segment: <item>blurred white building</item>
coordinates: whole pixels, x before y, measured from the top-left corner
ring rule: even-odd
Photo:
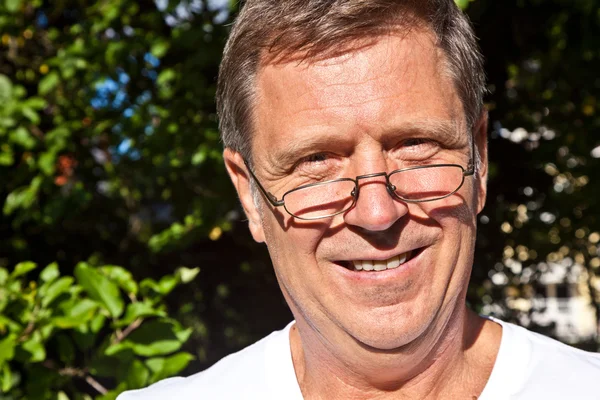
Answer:
[[[569,343],[576,343],[596,339],[599,330],[599,326],[588,285],[588,276],[586,268],[566,257],[561,263],[543,263],[538,266],[539,277],[530,280],[533,287],[532,296],[513,298],[508,301],[509,307],[523,312],[523,325],[527,326],[530,323],[545,326],[555,323],[557,339]],[[526,270],[521,276],[528,275]]]
[[[566,342],[575,343],[596,338],[598,330],[598,324],[588,285],[587,271],[581,265],[575,264],[569,268],[557,263],[548,264],[548,270],[540,276],[538,289],[545,290],[545,297],[540,296],[533,299],[532,321],[540,325],[547,325],[555,322],[557,337]]]

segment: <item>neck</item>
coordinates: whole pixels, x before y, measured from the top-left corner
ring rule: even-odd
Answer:
[[[321,336],[299,318],[290,333],[293,360],[299,384],[305,399],[351,399],[391,397],[395,399],[412,398],[467,398],[480,395],[491,372],[499,346],[501,329],[497,324],[484,320],[464,307],[460,307],[441,326],[433,326],[416,340],[400,348],[389,351],[376,350],[357,343],[347,346],[334,346],[332,342]]]

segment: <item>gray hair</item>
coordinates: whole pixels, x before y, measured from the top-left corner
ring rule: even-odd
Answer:
[[[258,70],[262,64],[300,55],[302,59],[326,58],[352,49],[353,44],[374,41],[383,34],[401,29],[405,31],[424,24],[432,29],[437,38],[437,44],[444,52],[449,74],[453,80],[463,107],[469,129],[473,127],[481,115],[485,90],[485,78],[482,59],[473,30],[467,18],[452,0],[247,0],[234,24],[225,48],[219,72],[216,98],[220,129],[224,146],[240,153],[248,162],[252,162],[251,148],[253,124],[253,110],[256,90],[255,83]]]

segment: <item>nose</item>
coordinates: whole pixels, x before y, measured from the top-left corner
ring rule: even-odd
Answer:
[[[406,204],[392,197],[388,190],[386,178],[380,174],[374,174],[362,177],[358,177],[358,196],[355,206],[344,215],[345,223],[363,228],[364,230],[376,232],[384,231],[391,227],[394,223],[408,212],[408,208]]]

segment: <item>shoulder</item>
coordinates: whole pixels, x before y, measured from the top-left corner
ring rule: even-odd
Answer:
[[[557,399],[571,398],[584,399],[591,399],[597,396],[596,380],[600,377],[600,354],[587,352],[575,348],[512,324],[496,320],[503,328],[501,345],[489,383],[492,387],[497,384],[504,386],[498,391],[509,391],[509,398],[522,399],[534,398]]]
[[[579,367],[578,373],[584,375],[588,372],[596,374],[600,371],[600,354],[584,351],[565,344],[540,334],[529,331],[527,329],[511,324],[503,323],[503,330],[507,331],[507,338],[515,348],[521,350],[520,354],[526,357],[522,360],[525,361],[532,371],[539,369],[564,372],[564,370],[574,367]]]
[[[268,336],[236,353],[227,356],[208,369],[186,378],[178,377],[166,379],[144,389],[125,392],[119,396],[117,400],[146,400],[163,399],[168,397],[176,397],[180,400],[203,398],[235,399],[240,398],[246,398],[253,393],[257,395],[269,392],[276,386],[272,381],[282,374],[289,375],[290,369],[295,381],[289,346],[289,332],[290,324],[284,330],[273,332]],[[293,378],[284,375],[285,379]]]

